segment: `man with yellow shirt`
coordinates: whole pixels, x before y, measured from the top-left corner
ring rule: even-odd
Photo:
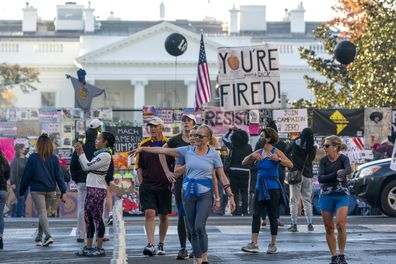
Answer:
[[[152,256],[156,254],[161,255],[165,255],[164,246],[164,241],[168,227],[168,215],[171,211],[172,194],[171,189],[172,183],[169,182],[161,166],[158,154],[145,153],[139,153],[136,157],[136,168],[140,186],[139,189],[139,198],[142,209],[145,213],[145,225],[148,242],[147,246],[143,250],[144,255]],[[148,124],[150,131],[150,137],[143,140],[140,144],[140,146],[151,147],[159,147],[164,145],[169,139],[163,135],[164,123],[159,117],[152,117]],[[154,245],[155,219],[156,212],[160,215],[159,232],[159,242],[156,249]],[[170,170],[173,171],[172,167],[174,162],[174,158],[167,156],[167,162]]]

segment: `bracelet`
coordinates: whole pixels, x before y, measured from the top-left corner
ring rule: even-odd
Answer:
[[[230,187],[230,184],[227,184],[223,186],[224,191],[225,190]]]
[[[232,193],[228,195],[229,199],[231,197],[234,197],[234,194]]]
[[[220,198],[215,198],[215,201],[218,202],[220,201]]]

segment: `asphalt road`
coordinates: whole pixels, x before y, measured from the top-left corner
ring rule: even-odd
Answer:
[[[210,217],[207,226],[207,230],[209,238],[209,263],[253,263],[253,264],[266,262],[287,264],[304,263],[310,264],[323,263],[329,263],[329,254],[320,217],[314,217],[315,232],[308,232],[303,219],[300,219],[299,233],[289,233],[286,225],[279,228],[278,245],[278,254],[268,256],[265,252],[270,236],[268,227],[263,228],[259,238],[260,244],[260,253],[256,254],[243,253],[240,249],[250,241],[250,229],[251,217]],[[36,246],[33,241],[35,236],[38,220],[34,218],[18,219],[6,218],[6,226],[4,234],[4,249],[0,251],[0,263],[110,263],[112,258],[113,242],[112,235],[109,242],[104,242],[107,256],[102,258],[83,258],[75,257],[73,253],[81,247],[75,240],[75,219],[50,219],[51,232],[55,242],[48,248]],[[383,216],[351,216],[348,221],[348,239],[346,251],[348,263],[366,263],[385,264],[396,263],[396,219]],[[166,256],[147,257],[142,255],[142,251],[147,242],[145,234],[143,217],[126,218],[126,240],[128,259],[128,263],[150,263],[154,264],[183,263],[194,263],[190,260],[175,260],[178,249],[178,241],[176,223],[176,218],[171,218],[170,225],[165,245]],[[288,224],[289,220],[287,217],[282,217],[281,222]]]

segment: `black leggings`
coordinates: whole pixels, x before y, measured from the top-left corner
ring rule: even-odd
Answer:
[[[264,210],[267,206],[268,213],[268,217],[270,222],[270,227],[271,235],[277,235],[278,228],[277,217],[277,212],[280,205],[280,189],[273,189],[269,190],[270,200],[264,201],[258,201],[257,189],[254,195],[253,208],[252,232],[253,233],[259,233],[261,225],[261,217]]]
[[[185,216],[180,216],[180,214],[178,214],[178,222],[177,227],[180,246],[182,248],[186,248],[186,243],[187,237],[190,242],[191,242],[191,233],[186,231],[186,225]],[[176,181],[174,185],[175,200],[176,202],[177,209],[180,209],[180,206],[182,206],[182,189],[183,177],[179,177]]]

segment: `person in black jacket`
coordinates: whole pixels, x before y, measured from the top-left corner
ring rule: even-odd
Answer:
[[[308,226],[308,231],[314,231],[314,228],[312,224],[312,218],[313,214],[312,209],[312,183],[313,171],[312,163],[316,154],[316,149],[314,145],[314,140],[312,128],[304,128],[301,133],[289,146],[286,153],[292,161],[294,166],[290,171],[294,171],[297,170],[302,171],[302,180],[300,183],[292,184],[289,183],[290,197],[291,225],[288,229],[289,232],[298,232],[297,226],[298,212],[298,204],[301,198],[304,208],[304,210]]]
[[[71,161],[70,167],[70,171],[72,179],[77,185],[77,193],[78,191],[77,204],[78,208],[77,213],[77,231],[76,229],[77,242],[82,243],[84,242],[84,238],[86,233],[85,228],[84,212],[84,208],[86,193],[86,184],[87,172],[83,170],[79,162],[77,153],[74,151]],[[83,146],[84,152],[88,160],[91,160],[94,156],[94,152],[96,151],[95,142],[98,135],[98,128],[88,128],[86,132],[86,140]]]
[[[7,182],[10,177],[10,167],[3,153],[0,148],[0,249],[3,249],[3,241],[4,221],[4,209],[6,201],[8,196],[7,187]]]
[[[237,205],[234,215],[248,215],[248,206],[249,186],[250,170],[249,166],[242,165],[242,161],[244,158],[252,153],[252,146],[248,143],[249,139],[248,134],[244,130],[238,129],[233,132],[231,139],[231,146],[229,154],[230,164],[229,172],[229,176],[232,193],[234,194]],[[242,200],[240,205],[239,200]]]

